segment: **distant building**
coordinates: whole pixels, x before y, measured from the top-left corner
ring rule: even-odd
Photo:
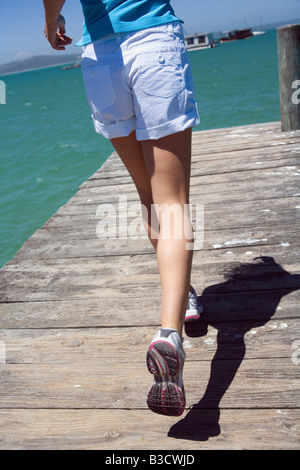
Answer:
[[[212,33],[207,33],[203,34],[197,34],[185,36],[185,42],[186,46],[189,51],[194,50],[206,49],[209,48],[214,47],[215,42]]]

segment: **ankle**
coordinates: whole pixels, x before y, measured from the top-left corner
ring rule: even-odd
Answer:
[[[161,325],[161,329],[173,330],[177,332],[180,336],[181,338],[182,336],[183,327],[176,325],[171,325],[168,323],[167,325],[163,324]]]

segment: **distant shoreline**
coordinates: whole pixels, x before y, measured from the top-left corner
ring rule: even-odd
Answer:
[[[76,63],[80,60],[81,56],[81,50],[79,53],[75,54],[62,55],[61,57],[54,55],[56,56],[47,55],[30,57],[21,61],[12,62],[7,64],[0,65],[0,76],[4,76],[31,71],[47,68],[66,65]]]
[[[63,66],[75,63],[75,61],[68,61],[70,62],[65,62],[61,63],[48,65],[26,69],[4,73],[2,74],[0,71],[0,77],[1,77],[18,74],[28,72],[36,71],[50,68],[59,67],[59,66],[63,67]]]

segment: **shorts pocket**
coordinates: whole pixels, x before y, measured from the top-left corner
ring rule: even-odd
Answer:
[[[184,69],[182,65],[181,54],[179,53],[162,52],[160,53],[154,53],[140,56],[138,61],[139,73],[139,84],[144,93],[154,96],[165,98],[173,97],[185,89],[185,82]]]
[[[103,111],[114,103],[115,99],[115,93],[111,77],[110,69],[110,65],[98,65],[96,66],[87,67],[82,69],[83,78],[85,85],[87,97],[93,112],[99,111]]]

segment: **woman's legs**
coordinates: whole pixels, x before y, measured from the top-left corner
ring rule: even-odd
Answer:
[[[192,232],[187,207],[189,203],[189,187],[191,152],[191,128],[185,131],[171,135],[158,140],[137,141],[134,133],[124,138],[113,139],[112,143],[129,172],[137,188],[142,204],[148,209],[148,235],[157,253],[158,264],[162,288],[162,306],[161,317],[162,327],[174,327],[181,335],[183,327],[189,289],[192,258],[192,252],[190,245],[192,238]],[[151,221],[149,217],[153,216],[153,203],[159,210],[159,234],[151,233]]]
[[[171,327],[176,329],[181,336],[183,327],[190,284],[192,257],[191,243],[193,238],[191,225],[188,212],[191,153],[191,128],[185,131],[171,135],[158,140],[150,140],[142,142],[143,153],[151,184],[153,202],[158,205],[160,230],[157,246],[157,256],[162,288],[162,306],[161,317],[162,327]]]
[[[127,137],[116,138],[111,140],[114,147],[128,171],[136,187],[141,201],[142,207],[146,209],[142,214],[147,234],[156,252],[157,250],[157,241],[158,235],[154,233],[153,226],[154,224],[151,225],[151,208],[153,204],[151,185],[144,159],[141,142],[136,140],[135,131]]]

